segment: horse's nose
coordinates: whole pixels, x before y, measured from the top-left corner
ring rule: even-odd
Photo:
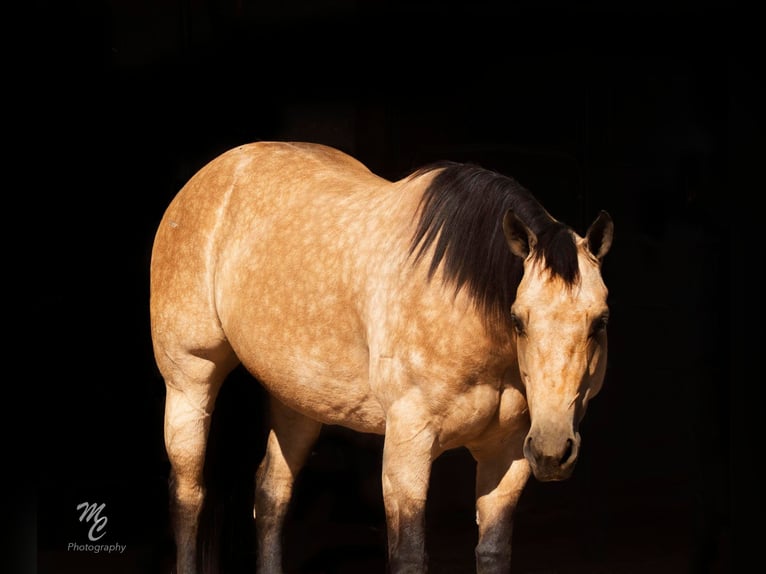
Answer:
[[[525,440],[524,447],[524,454],[530,465],[534,476],[541,481],[558,481],[567,479],[571,476],[578,456],[580,441],[579,433],[558,433],[530,431]]]

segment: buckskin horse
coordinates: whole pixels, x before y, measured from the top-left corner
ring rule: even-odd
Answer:
[[[476,460],[477,573],[504,572],[510,568],[513,512],[530,474],[542,482],[568,479],[574,469],[582,441],[578,429],[590,400],[600,391],[606,373],[608,304],[600,267],[613,239],[613,219],[601,210],[583,236],[550,215],[532,194],[511,178],[473,164],[433,162],[396,182],[379,177],[351,156],[319,144],[262,141],[230,149],[201,168],[172,200],[160,222],[152,248],[150,276],[150,319],[154,355],[166,387],[164,438],[171,471],[170,495],[178,574],[197,572],[197,531],[204,495],[203,470],[207,440],[217,395],[228,374],[241,363],[268,392],[270,422],[265,455],[254,477],[258,572],[265,574],[282,572],[281,534],[295,480],[324,425],[342,425],[360,432],[383,434],[382,486],[386,520],[389,570],[397,574],[427,571],[425,506],[432,462],[447,450],[465,446]]]

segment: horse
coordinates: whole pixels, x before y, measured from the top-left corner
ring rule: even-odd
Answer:
[[[427,572],[425,506],[432,462],[447,450],[466,447],[476,462],[475,499],[478,540],[474,550],[477,573],[507,572],[510,567],[514,510],[530,475],[541,481],[563,481],[572,475],[581,445],[579,426],[590,400],[600,392],[606,374],[608,305],[601,267],[613,239],[613,218],[601,210],[583,236],[553,217],[528,190],[512,178],[473,163],[435,161],[394,182],[376,175],[358,160],[337,149],[311,142],[257,141],[224,151],[197,171],[170,201],[153,238],[150,266],[150,324],[154,358],[165,385],[164,440],[169,463],[170,511],[178,574],[197,573],[197,536],[204,495],[203,473],[206,445],[217,395],[229,373],[241,364],[265,390],[269,405],[265,453],[254,475],[254,506],[258,574],[282,573],[282,532],[295,481],[323,427],[330,424],[382,436],[382,487],[389,572],[396,574]]]

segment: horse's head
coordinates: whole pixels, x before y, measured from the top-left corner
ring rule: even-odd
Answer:
[[[570,263],[558,266],[568,272],[560,273],[545,257],[556,257],[556,245],[538,245],[539,238],[510,210],[504,218],[503,227],[511,251],[524,260],[524,272],[511,310],[521,381],[525,391],[532,425],[524,441],[524,453],[536,478],[542,481],[564,480],[570,476],[577,460],[580,443],[579,424],[585,413],[589,401],[600,391],[605,374],[607,351],[606,325],[608,321],[607,290],[601,276],[601,262],[611,246],[614,224],[606,212],[602,211],[582,238],[570,230],[565,230],[575,243],[568,247]]]

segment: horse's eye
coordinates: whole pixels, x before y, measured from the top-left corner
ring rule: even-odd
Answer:
[[[513,312],[511,315],[511,321],[513,328],[517,335],[522,336],[525,334],[524,325],[521,319]]]
[[[593,337],[605,331],[608,323],[609,315],[605,313],[600,316],[596,319],[594,321],[591,328],[590,336]]]

